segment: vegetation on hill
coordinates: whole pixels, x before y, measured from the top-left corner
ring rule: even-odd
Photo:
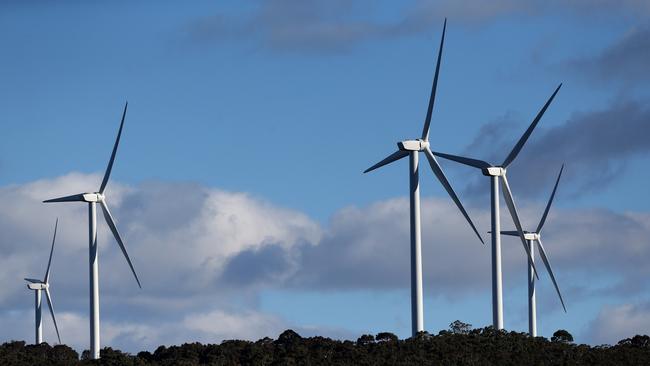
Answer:
[[[161,346],[153,352],[141,352],[136,355],[131,355],[109,348],[103,348],[100,361],[89,361],[87,350],[80,356],[68,346],[60,345],[52,347],[45,343],[38,345],[27,345],[21,341],[14,341],[0,345],[0,365],[12,366],[67,365],[178,365],[182,366],[203,365],[530,365],[650,365],[650,338],[646,335],[625,339],[612,346],[605,345],[594,347],[574,344],[572,336],[565,330],[558,330],[550,341],[542,337],[531,338],[524,333],[497,331],[490,327],[472,330],[469,325],[461,322],[455,322],[450,325],[450,330],[434,335],[423,332],[412,338],[400,340],[392,333],[383,332],[376,335],[362,335],[356,342],[335,340],[321,337],[304,338],[291,330],[284,331],[276,340],[264,338],[255,342],[236,340],[223,341],[220,345],[192,343],[169,347]]]

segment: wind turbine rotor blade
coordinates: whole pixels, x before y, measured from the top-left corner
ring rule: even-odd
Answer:
[[[106,171],[99,190],[99,193],[103,193],[105,189],[109,179],[112,169],[122,132],[126,114],[128,106],[128,100],[125,104],[121,121],[117,136],[112,152]]]
[[[559,84],[559,85],[543,107],[539,112],[528,128],[514,147],[513,149],[504,161],[502,165],[505,169],[509,166],[516,157],[532,133],[537,124],[558,92],[562,85],[563,84]]]
[[[445,175],[437,161],[429,148],[426,148],[424,152],[434,173],[447,192],[463,215],[471,227],[482,244],[485,244],[483,240],[475,226],[447,179]]]
[[[501,235],[514,236],[519,236],[519,232],[517,231],[501,231]]]
[[[48,287],[45,287],[45,292],[49,310],[55,327],[59,344],[61,343],[61,341],[57,323],[56,320],[53,308],[53,306],[50,293]]]
[[[565,313],[567,312],[565,304],[558,285],[557,283],[549,261],[546,253],[542,243],[540,239],[535,241],[537,242],[541,257],[547,269],[552,281],[560,300]]]
[[[428,141],[429,137],[430,124],[432,116],[433,107],[434,107],[436,93],[440,68],[442,51],[443,49],[446,27],[447,19],[445,18],[438,55],[434,77],[433,83],[432,87],[424,126],[422,134],[422,138],[424,141]]]
[[[548,214],[555,195],[564,167],[564,163],[561,168],[555,183],[555,185],[552,192],[544,212],[540,221],[537,227],[536,232],[539,234],[546,220]]]
[[[101,205],[103,213],[107,223],[115,238],[129,266],[134,276],[139,287],[141,288],[141,284],[130,259],[123,242],[115,224],[112,216],[105,201],[101,201]]]
[[[481,169],[486,169],[493,166],[491,164],[481,160],[475,159],[454,155],[448,154],[432,151],[431,153],[436,156],[444,158],[448,160],[456,161],[456,162],[476,168]]]
[[[393,162],[403,158],[409,155],[409,152],[407,151],[398,150],[381,161],[367,169],[362,173],[366,173]]]
[[[82,194],[75,194],[77,195],[73,195],[52,199],[51,199],[43,201],[44,203],[65,202],[71,202],[84,201],[84,195]]]
[[[57,217],[55,224],[55,228],[52,242],[50,255],[49,257],[47,269],[44,277],[44,281],[46,284],[49,283],[49,277],[51,264],[54,247],[56,236],[58,224],[58,219]]]
[[[507,179],[504,174],[501,178],[501,182],[503,194],[509,211],[510,213],[524,248],[527,254],[527,258],[529,258],[529,262],[533,268],[536,278],[539,279],[538,273],[534,263],[530,259],[532,256],[523,232],[521,223],[519,219],[515,204],[512,195]]]
[[[27,278],[25,278],[23,279],[31,283],[44,283],[41,280],[37,279]]]

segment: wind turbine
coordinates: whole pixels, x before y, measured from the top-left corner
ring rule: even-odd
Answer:
[[[563,308],[566,314],[566,307],[549,262],[548,257],[541,241],[541,231],[545,222],[552,203],[563,171],[564,165],[562,165],[547,205],[538,225],[534,232],[524,231],[524,236],[529,250],[528,281],[528,294],[529,316],[529,334],[533,337],[537,336],[536,308],[535,285],[535,278],[533,274],[533,270],[532,263],[534,263],[534,243],[537,243],[541,257],[548,270],[553,283]],[[501,231],[501,234],[511,236],[519,236],[518,231]]]
[[[536,116],[530,125],[501,165],[493,165],[484,161],[470,158],[437,152],[433,152],[434,155],[464,164],[481,170],[483,175],[490,177],[491,185],[491,220],[492,252],[492,287],[493,309],[493,328],[498,329],[503,329],[502,271],[501,266],[501,256],[499,198],[499,181],[503,191],[504,198],[522,243],[529,257],[531,256],[516,209],[506,175],[507,168],[515,159],[562,85],[560,83],[551,96]],[[537,271],[533,262],[531,262],[535,276],[537,276]],[[547,270],[552,271],[547,264]]]
[[[97,230],[96,204],[99,203],[102,209],[105,219],[117,242],[140,288],[141,285],[125,247],[106,202],[106,198],[104,192],[108,182],[115,158],[123,128],[128,105],[128,101],[125,105],[119,129],[109,162],[98,192],[78,194],[44,201],[45,203],[60,202],[84,202],[88,203],[89,211],[89,258],[90,290],[90,352],[92,359],[98,359],[100,348],[100,332],[98,266]]]
[[[58,224],[58,217],[55,224],[55,227],[48,264],[45,275],[43,280],[28,278],[24,278],[28,283],[27,288],[34,291],[35,295],[35,344],[39,344],[42,343],[42,316],[41,318],[42,300],[41,291],[45,291],[48,307],[50,311],[57,335],[58,342],[61,343],[59,332],[53,308],[53,306],[49,289],[49,280],[50,270],[56,235]]]
[[[482,243],[483,241],[472,221],[454,191],[429,147],[429,132],[437,85],[446,28],[446,19],[445,19],[429,103],[421,138],[414,140],[405,140],[397,143],[398,150],[381,161],[364,171],[366,173],[408,156],[410,157],[409,179],[410,183],[410,227],[411,249],[411,294],[412,332],[413,336],[423,330],[423,306],[422,283],[421,233],[419,182],[419,152],[423,152],[427,158],[431,169],[457,206]]]

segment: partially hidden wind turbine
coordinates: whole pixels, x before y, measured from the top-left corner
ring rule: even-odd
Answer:
[[[44,201],[45,203],[60,202],[84,202],[88,203],[89,211],[89,257],[90,287],[90,354],[93,359],[99,359],[100,341],[99,294],[97,232],[96,204],[99,203],[102,209],[105,219],[117,242],[140,288],[141,285],[125,247],[106,202],[106,198],[104,194],[112,169],[122,132],[128,105],[128,101],[125,105],[118,133],[107,168],[98,192],[78,194]]]
[[[422,281],[421,236],[419,182],[419,172],[418,164],[419,152],[423,152],[427,158],[431,169],[457,206],[482,243],[483,241],[469,216],[461,203],[431,151],[429,145],[429,132],[437,85],[446,28],[446,19],[445,19],[430,98],[424,126],[421,138],[414,140],[406,140],[397,143],[398,150],[381,161],[364,171],[366,173],[408,156],[410,157],[410,167],[409,171],[410,183],[410,227],[411,249],[411,296],[412,332],[414,336],[423,329],[423,306]]]
[[[566,307],[554,275],[551,269],[550,262],[547,255],[541,240],[541,231],[545,222],[557,190],[558,185],[565,165],[562,165],[550,197],[536,230],[534,232],[524,231],[524,235],[529,249],[528,280],[528,294],[529,316],[529,334],[533,337],[537,337],[536,307],[535,284],[535,278],[533,271],[532,263],[534,263],[534,243],[537,243],[541,257],[548,270],[552,281],[564,310],[566,313]],[[501,231],[502,235],[519,236],[518,231]]]
[[[481,170],[484,176],[490,177],[491,185],[491,227],[492,251],[492,288],[493,310],[493,328],[498,329],[503,329],[502,271],[501,266],[500,220],[499,203],[499,180],[503,191],[504,198],[524,248],[530,258],[530,253],[516,209],[506,175],[507,168],[514,161],[541,118],[558,92],[562,85],[560,84],[536,116],[530,125],[501,165],[496,166],[484,161],[470,158],[437,152],[433,152],[434,155],[464,164]],[[537,271],[533,263],[531,263],[535,276],[537,276]],[[550,267],[546,267],[550,272]]]
[[[59,332],[55,316],[51,297],[49,289],[49,280],[51,264],[54,247],[58,224],[58,218],[55,224],[54,236],[53,237],[50,254],[46,271],[43,280],[28,278],[24,278],[28,283],[27,288],[35,292],[35,344],[39,344],[43,342],[42,337],[42,318],[41,314],[42,304],[42,295],[41,291],[45,291],[46,298],[55,328],[57,334],[58,342],[61,343]]]

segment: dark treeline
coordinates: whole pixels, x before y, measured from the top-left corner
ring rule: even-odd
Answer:
[[[461,327],[452,327],[450,331],[442,331],[436,336],[424,332],[413,338],[399,340],[393,333],[380,333],[376,335],[363,335],[356,341],[341,341],[320,337],[304,338],[290,330],[283,332],[277,340],[266,338],[254,342],[235,340],[225,341],[218,345],[205,345],[194,343],[168,347],[161,346],[153,352],[143,352],[133,355],[109,348],[103,348],[100,361],[87,361],[87,351],[79,357],[77,352],[65,345],[50,346],[46,344],[28,345],[21,341],[14,341],[0,345],[0,365],[12,366],[65,365],[243,365],[650,365],[650,336],[637,336],[623,340],[613,346],[591,346],[573,344],[571,335],[565,331],[557,331],[550,340],[541,337],[531,338],[523,333],[496,331],[491,328],[471,330]]]

